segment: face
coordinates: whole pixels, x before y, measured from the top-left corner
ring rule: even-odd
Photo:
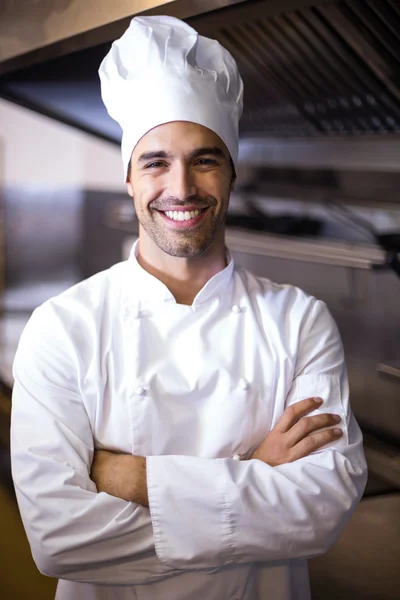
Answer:
[[[136,212],[141,228],[141,237],[147,236],[146,242],[152,243],[163,252],[175,257],[190,258],[200,255],[216,243],[223,243],[224,224],[233,178],[232,169],[228,150],[219,137],[212,131],[200,125],[187,122],[173,122],[156,127],[145,135],[137,144],[132,154],[130,171],[127,182],[129,194],[133,197]]]

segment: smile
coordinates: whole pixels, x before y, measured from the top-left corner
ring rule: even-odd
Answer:
[[[187,221],[199,216],[201,214],[201,210],[195,210],[191,211],[165,211],[165,215],[170,219],[174,220],[175,221]]]
[[[208,208],[189,210],[176,210],[158,211],[168,225],[174,229],[191,228],[199,224],[203,219],[207,213],[209,206]]]

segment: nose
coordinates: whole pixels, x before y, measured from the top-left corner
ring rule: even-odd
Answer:
[[[179,200],[183,201],[192,196],[197,195],[198,190],[197,189],[195,177],[189,165],[178,163],[169,170],[168,191],[170,196]]]

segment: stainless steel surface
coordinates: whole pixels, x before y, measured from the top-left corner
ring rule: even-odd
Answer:
[[[40,185],[8,186],[2,190],[5,216],[5,251],[6,259],[5,270],[6,288],[34,281],[54,282],[60,279],[75,279],[80,276],[76,265],[82,242],[82,210],[84,191],[75,187]],[[26,299],[28,305],[31,300],[28,293]]]
[[[249,232],[243,229],[228,229],[226,235],[227,245],[231,250],[258,256],[304,262],[319,263],[326,265],[355,268],[368,270],[385,262],[384,252],[373,246],[356,245],[348,243],[317,240],[301,240],[290,237],[268,235],[264,233]]]
[[[242,130],[248,132],[283,135],[345,135],[369,132],[400,131],[400,90],[398,84],[400,41],[399,37],[400,15],[393,4],[385,0],[380,1],[379,10],[375,10],[375,4],[364,0],[350,0],[346,2],[330,2],[289,12],[282,7],[282,14],[273,16],[264,13],[265,3],[259,5],[257,14],[243,18],[240,24],[228,18],[224,26],[208,32],[221,41],[239,61],[245,84],[248,90],[247,105],[242,122]]]
[[[21,8],[20,2],[9,0],[3,7],[0,16],[0,85],[0,94],[4,97],[104,136],[110,119],[101,108],[97,69],[109,43],[123,32],[134,14],[153,14],[162,12],[187,19],[201,33],[217,39],[229,49],[237,60],[245,85],[245,104],[241,127],[242,136],[282,138],[305,137],[311,138],[400,133],[400,11],[397,2],[386,0],[307,1],[303,0],[140,0],[111,4],[105,0],[81,3],[64,0],[30,0]],[[107,137],[119,142],[120,131],[115,128]],[[79,101],[83,88],[86,101]],[[352,157],[351,149],[345,155]],[[29,14],[29,27],[25,26]],[[384,161],[378,157],[378,165]]]
[[[377,137],[372,136],[352,138],[285,139],[269,138],[249,138],[244,136],[240,141],[240,162],[249,166],[293,167],[302,168],[341,170],[358,170],[362,172],[375,171],[373,172],[383,171],[389,173],[398,173],[400,169],[399,159],[400,153],[400,137]],[[392,194],[400,196],[399,190],[394,189]]]
[[[369,472],[379,476],[380,479],[400,490],[400,448],[388,444],[369,434],[364,434],[364,445],[365,453],[368,464]]]
[[[393,80],[389,60],[397,61],[400,44],[399,28],[400,20],[400,15],[397,11],[395,3],[382,0],[378,2],[369,1],[365,2],[347,0],[340,4],[330,4],[324,7],[323,14],[326,19],[353,50],[355,54],[369,65],[372,73],[376,78],[376,82],[381,82],[397,101],[400,100],[400,90]],[[356,69],[353,75],[359,75]],[[369,31],[366,36],[363,30]],[[378,93],[378,85],[376,89]]]
[[[384,374],[400,379],[400,367],[397,366],[380,363],[377,366],[377,371]]]
[[[237,4],[245,0],[120,0],[114,3],[107,0],[85,0],[85,2],[76,2],[69,0],[5,0],[0,5],[0,64],[22,55],[65,40],[76,38],[67,48],[71,52],[91,45],[105,42],[121,35],[127,25],[127,19],[139,14],[168,14],[185,19],[206,12]],[[53,48],[53,58],[62,54],[62,47]],[[120,25],[107,30],[107,26],[117,23],[123,21]],[[103,31],[98,35],[101,27]]]
[[[159,13],[170,14],[183,18],[235,4],[244,0],[141,0],[120,0],[116,3],[111,3],[106,0],[87,0],[83,2],[71,2],[67,0],[34,0],[22,2],[15,0],[9,0],[2,3],[0,7],[0,61],[5,61],[22,54],[82,33],[91,31],[108,24],[139,14],[148,14],[154,11]],[[27,28],[27,18],[31,24]]]

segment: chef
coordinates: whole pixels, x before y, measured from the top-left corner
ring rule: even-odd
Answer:
[[[295,287],[275,284],[236,267],[224,240],[224,222],[238,158],[238,124],[242,108],[242,82],[233,58],[218,42],[200,36],[187,24],[171,17],[139,17],[113,46],[100,67],[103,100],[109,112],[121,125],[124,174],[141,228],[129,259],[80,283],[36,309],[21,338],[14,365],[15,382],[12,415],[12,469],[20,510],[36,564],[42,573],[59,579],[57,600],[308,600],[307,557],[323,554],[334,544],[363,493],[366,477],[361,433],[349,407],[349,391],[339,331],[324,304]]]

